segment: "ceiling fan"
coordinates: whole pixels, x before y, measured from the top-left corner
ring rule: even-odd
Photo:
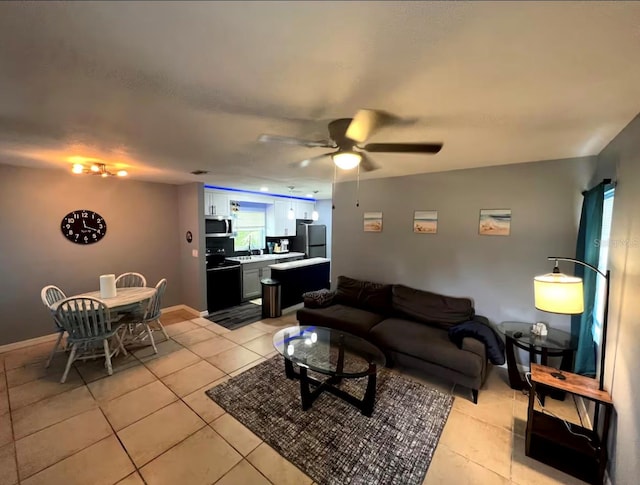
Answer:
[[[366,109],[360,109],[353,118],[342,118],[331,121],[328,125],[329,138],[322,140],[309,140],[277,135],[263,134],[259,136],[258,141],[263,142],[272,142],[314,148],[330,148],[338,150],[306,159],[293,165],[304,167],[323,158],[330,156],[337,167],[344,169],[351,169],[359,165],[365,171],[372,171],[380,168],[368,157],[367,152],[405,153],[413,153],[436,154],[442,149],[442,143],[369,143],[361,146],[372,134],[382,126],[396,124],[400,119],[383,111]]]

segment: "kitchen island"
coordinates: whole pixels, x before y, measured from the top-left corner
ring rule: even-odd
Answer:
[[[281,286],[281,305],[283,309],[299,303],[303,301],[302,294],[309,291],[313,291],[325,288],[330,289],[330,259],[317,257],[296,261],[273,264],[269,266],[271,270],[271,278],[280,282]]]

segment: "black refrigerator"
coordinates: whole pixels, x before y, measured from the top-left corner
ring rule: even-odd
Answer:
[[[299,220],[296,226],[296,237],[292,240],[293,244],[290,249],[293,251],[305,253],[305,258],[326,257],[326,226],[319,224],[313,224]]]

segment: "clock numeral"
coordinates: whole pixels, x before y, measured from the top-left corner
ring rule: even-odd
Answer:
[[[97,238],[97,234],[95,233],[91,235],[93,236],[92,237],[95,239]]]
[[[70,229],[68,232],[69,235],[73,235],[74,233],[74,231]],[[77,235],[76,236],[77,238]]]
[[[88,214],[87,212],[83,212],[82,214],[82,218],[88,218]]]
[[[99,223],[103,221],[102,220],[101,218],[97,218],[97,222]]]
[[[70,225],[71,224],[75,222],[75,217],[71,218],[68,218],[67,221]]]

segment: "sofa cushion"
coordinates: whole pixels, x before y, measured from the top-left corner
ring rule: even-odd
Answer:
[[[471,320],[475,313],[471,300],[467,298],[459,298],[446,296],[401,285],[393,285],[392,292],[392,301],[393,309],[401,315],[417,321],[432,324],[447,329],[454,324]]]
[[[391,297],[391,293],[392,285],[371,282],[359,280],[344,276],[339,276],[337,283],[336,294],[334,300],[335,302],[373,312],[388,315],[392,312]]]
[[[325,308],[303,308],[297,311],[297,319],[301,325],[315,325],[324,327],[340,329],[352,334],[367,338],[369,330],[384,319],[384,316],[364,310],[340,304],[335,304]]]
[[[408,355],[455,371],[468,376],[476,376],[481,374],[486,357],[481,357],[475,353],[459,349],[449,338],[447,332],[439,328],[408,320],[389,318],[376,325],[371,330],[369,339],[381,348]]]

